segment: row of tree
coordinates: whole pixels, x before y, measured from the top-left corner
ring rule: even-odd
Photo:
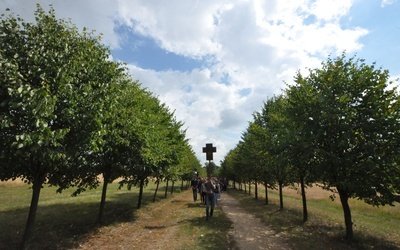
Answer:
[[[336,58],[328,58],[319,69],[310,69],[306,75],[296,72],[293,85],[288,85],[281,95],[272,97],[265,101],[261,111],[253,113],[253,119],[243,133],[241,140],[234,149],[229,152],[221,164],[222,174],[239,182],[258,183],[262,182],[266,188],[266,203],[268,203],[268,188],[278,188],[280,195],[280,207],[283,208],[282,187],[297,183],[300,183],[303,205],[303,220],[307,221],[306,187],[316,183],[331,192],[339,196],[343,208],[346,228],[346,237],[350,240],[353,236],[351,212],[348,200],[352,198],[360,199],[374,206],[393,205],[400,200],[400,103],[398,91],[390,80],[389,72],[375,67],[375,63],[367,65],[363,59],[349,58],[344,53]]]
[[[0,181],[19,178],[32,185],[32,197],[28,219],[21,247],[24,248],[33,228],[41,188],[45,185],[57,186],[59,191],[72,187],[76,188],[76,194],[103,184],[103,188],[98,219],[101,223],[106,197],[107,184],[118,178],[122,178],[121,185],[140,187],[138,207],[140,207],[143,188],[146,184],[149,176],[167,180],[190,179],[195,168],[200,169],[200,164],[186,138],[185,132],[182,128],[183,124],[175,119],[174,114],[151,93],[131,78],[123,64],[112,61],[109,49],[100,43],[102,38],[85,29],[81,32],[69,21],[56,19],[53,8],[47,13],[38,5],[35,15],[36,23],[28,23],[13,14],[1,16],[0,23]],[[104,177],[102,182],[98,176]]]

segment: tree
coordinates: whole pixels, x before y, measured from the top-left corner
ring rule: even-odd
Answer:
[[[221,167],[220,174],[221,176],[228,179],[229,180],[233,181],[233,188],[236,188],[236,183],[238,180],[238,174],[235,170],[235,160],[238,149],[236,146],[234,149],[230,150],[226,156],[224,158],[221,163]]]
[[[265,178],[263,170],[265,169],[265,147],[264,149],[265,142],[261,136],[262,130],[258,125],[253,122],[250,122],[248,127],[245,132],[242,133],[242,142],[240,149],[240,154],[244,157],[244,161],[242,164],[245,168],[245,172],[249,174],[250,181],[254,181],[254,188],[255,199],[258,199],[258,183],[261,181],[265,183],[266,178]],[[269,195],[266,193],[266,199]],[[269,189],[266,186],[266,191]],[[267,198],[265,203],[268,203]]]
[[[113,77],[113,71],[120,66],[109,61],[109,50],[99,44],[100,38],[84,31],[80,34],[76,27],[65,21],[56,19],[52,8],[47,15],[39,6],[35,13],[36,24],[27,23],[11,14],[8,18],[2,15],[0,25],[0,94],[1,98],[0,113],[1,120],[0,135],[0,159],[1,163],[0,180],[21,178],[32,185],[32,197],[29,214],[21,248],[25,247],[33,227],[41,189],[44,184],[60,186],[59,191],[71,185],[85,170],[79,171],[82,166],[75,160],[83,158],[77,156],[79,152],[91,152],[98,125],[99,112],[104,105],[102,101],[107,95],[109,79]]]
[[[120,183],[122,185],[127,184],[129,189],[133,186],[139,186],[139,197],[137,207],[140,209],[144,185],[147,185],[147,178],[152,175],[158,177],[162,176],[173,179],[177,176],[176,167],[179,163],[180,156],[185,146],[185,131],[180,130],[183,124],[175,119],[173,112],[170,112],[167,106],[163,104],[149,92],[143,90],[141,93],[131,97],[125,101],[128,107],[136,106],[135,110],[128,117],[129,120],[135,121],[135,125],[131,129],[132,138],[137,138],[140,143],[140,147],[132,148],[130,162],[126,164],[123,179]]]
[[[313,143],[315,134],[314,128],[310,119],[307,113],[304,113],[304,110],[310,107],[309,99],[303,99],[307,97],[300,93],[307,90],[304,88],[300,89],[296,88],[290,88],[285,92],[288,101],[284,113],[287,122],[283,125],[288,129],[289,133],[288,138],[287,157],[289,164],[291,167],[291,175],[293,175],[293,181],[300,183],[300,192],[302,197],[303,209],[303,222],[307,221],[308,217],[308,213],[306,195],[306,187],[311,186],[317,181],[317,177],[315,169],[315,160],[316,156]]]
[[[205,170],[206,170],[207,176],[215,176],[216,172],[217,166],[213,161],[208,161],[210,162],[206,162],[204,166]]]
[[[264,157],[266,157],[266,161],[267,172],[273,176],[278,183],[278,187],[280,199],[280,209],[283,210],[283,187],[290,183],[289,174],[290,165],[287,159],[287,154],[289,130],[284,125],[286,122],[286,118],[284,115],[284,111],[287,99],[281,95],[269,99],[265,102],[261,112],[255,113],[255,123],[264,130],[263,136],[265,136],[264,153]]]
[[[264,106],[261,112],[257,112],[253,113],[253,121],[249,129],[253,135],[253,138],[259,142],[257,144],[259,148],[257,155],[258,160],[261,167],[258,173],[263,181],[265,189],[265,204],[269,203],[268,193],[268,189],[275,189],[276,183],[276,179],[273,174],[271,163],[271,153],[272,152],[268,151],[270,139],[269,131],[268,127],[270,124],[270,118],[267,114],[267,110],[264,102]]]
[[[201,169],[201,165],[199,161],[196,157],[195,153],[192,148],[186,140],[184,144],[183,143],[183,148],[180,152],[179,158],[179,162],[177,166],[179,179],[180,178],[182,181],[182,185],[181,189],[183,189],[183,182],[185,181],[190,182],[194,175],[199,176],[201,175],[200,171]]]
[[[347,59],[344,52],[340,57],[323,62],[321,69],[310,70],[308,76],[303,77],[299,72],[295,79],[295,85],[289,88],[289,95],[295,104],[306,103],[306,105],[302,104],[302,115],[298,114],[293,121],[300,127],[307,123],[307,131],[299,135],[307,143],[312,128],[312,139],[311,144],[315,153],[314,160],[317,165],[317,173],[326,189],[335,188],[339,196],[343,208],[346,228],[346,238],[351,239],[353,235],[351,212],[348,200],[352,198],[360,199],[372,205],[392,205],[400,200],[400,171],[399,167],[400,121],[399,97],[396,88],[390,88],[389,71],[375,68],[375,63],[367,66],[363,60],[354,57]]]
[[[103,113],[99,135],[98,143],[95,151],[91,153],[90,162],[95,168],[94,174],[89,178],[97,178],[101,173],[103,177],[103,186],[98,219],[100,224],[103,217],[106,199],[107,187],[109,183],[126,174],[127,166],[136,165],[140,156],[140,150],[143,146],[143,138],[141,138],[141,127],[137,125],[139,120],[143,119],[141,109],[137,104],[138,100],[141,100],[147,91],[141,89],[139,83],[131,80],[129,76],[121,75],[117,82],[113,82],[113,88],[109,95],[108,105],[103,109]],[[81,183],[80,188],[85,188],[85,183],[91,183],[86,181]]]

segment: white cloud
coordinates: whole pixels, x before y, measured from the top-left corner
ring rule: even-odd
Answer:
[[[331,0],[325,0],[323,1],[316,1],[311,4],[310,13],[315,16],[320,20],[336,22],[339,19],[344,16],[348,13],[353,1],[351,0],[343,0],[339,1]]]
[[[215,53],[220,45],[213,40],[215,29],[215,24],[218,20],[220,14],[224,9],[229,8],[229,4],[223,3],[228,1],[215,1],[211,0],[199,1],[184,1],[180,0],[160,1],[138,0],[140,1],[118,0],[119,6],[120,22],[131,27],[137,32],[143,35],[152,37],[161,44],[159,45],[168,51],[191,57],[197,57]]]
[[[398,0],[382,0],[381,3],[381,7],[385,7],[389,5],[396,4],[394,3],[398,2]]]

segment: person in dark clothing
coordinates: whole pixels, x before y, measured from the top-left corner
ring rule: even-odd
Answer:
[[[204,183],[204,187],[203,188],[206,195],[206,220],[208,220],[213,216],[213,212],[215,207],[215,201],[214,194],[216,187],[211,177],[208,177],[207,180],[208,181]]]
[[[197,200],[198,187],[199,181],[197,178],[198,177],[193,177],[193,179],[191,181],[191,187],[192,189],[194,202],[198,201]]]

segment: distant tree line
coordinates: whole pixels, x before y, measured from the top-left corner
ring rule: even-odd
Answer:
[[[250,182],[255,184],[255,197],[257,198],[257,183],[264,183],[266,201],[268,205],[268,189],[278,188],[280,197],[280,208],[283,209],[283,201],[282,188],[296,183],[300,185],[303,207],[303,221],[307,220],[308,216],[306,198],[306,187],[315,184],[333,192],[332,200],[337,194],[341,202],[344,213],[347,239],[353,238],[353,224],[348,200],[352,198],[363,200],[367,203],[376,206],[393,205],[400,200],[400,104],[398,91],[390,80],[389,71],[376,68],[375,63],[367,65],[364,60],[354,57],[348,58],[345,53],[335,58],[329,57],[320,68],[309,70],[307,74],[296,73],[293,85],[287,85],[282,94],[270,98],[265,101],[260,112],[253,113],[253,119],[249,124],[236,147],[227,154],[221,164],[221,174],[239,183],[248,183],[250,192]]]
[[[202,168],[186,138],[182,122],[176,120],[172,111],[155,96],[131,78],[126,67],[122,64],[112,61],[109,49],[100,43],[102,38],[85,29],[81,32],[69,21],[56,19],[53,7],[47,14],[38,4],[34,23],[28,23],[13,14],[0,17],[0,181],[20,179],[32,186],[32,197],[29,214],[21,247],[25,247],[33,229],[41,189],[45,185],[57,186],[59,192],[68,188],[76,188],[75,195],[103,184],[98,221],[102,221],[108,184],[120,177],[121,186],[137,186],[140,190],[137,208],[141,205],[142,192],[150,176],[158,180],[169,180],[173,183],[178,180],[190,180],[194,169]]]

